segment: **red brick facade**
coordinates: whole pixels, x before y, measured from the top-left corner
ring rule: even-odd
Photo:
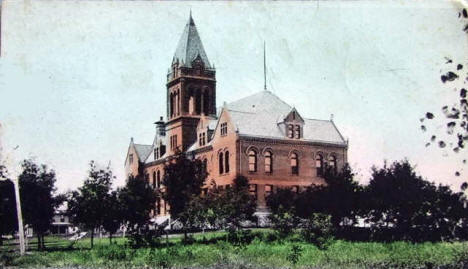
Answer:
[[[347,162],[347,144],[331,120],[327,121],[304,119],[295,109],[286,104],[270,92],[263,91],[230,104],[226,104],[216,113],[216,89],[215,70],[210,65],[191,17],[178,46],[168,77],[167,88],[167,122],[158,121],[155,139],[151,145],[141,145],[130,143],[125,164],[127,174],[136,175],[140,163],[144,164],[144,172],[152,187],[160,187],[164,172],[164,164],[177,148],[206,162],[208,173],[207,186],[212,179],[220,186],[232,184],[234,178],[239,175],[246,176],[250,182],[252,195],[256,195],[260,212],[265,209],[265,196],[277,188],[287,187],[299,191],[303,188],[312,184],[324,184],[319,172],[327,164],[340,168]],[[168,215],[169,207],[161,200],[155,213],[159,215]]]

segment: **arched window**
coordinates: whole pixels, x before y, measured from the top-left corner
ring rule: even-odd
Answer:
[[[301,128],[300,125],[295,125],[295,132],[294,130],[295,138],[298,139],[299,139],[301,135],[300,136],[301,132]]]
[[[203,106],[204,114],[207,115],[209,114],[209,94],[207,89],[206,88],[203,94]]]
[[[224,172],[224,168],[223,164],[224,160],[223,158],[223,154],[224,153],[220,152],[218,158],[219,156],[219,174],[223,174]]]
[[[157,172],[156,180],[156,184],[157,188],[160,188],[161,184],[161,177],[159,169]]]
[[[293,138],[294,136],[294,132],[293,128],[294,128],[292,124],[289,124],[288,127],[288,136],[289,138]]]
[[[299,172],[298,157],[296,153],[292,153],[290,158],[291,172],[292,174],[297,175]]]
[[[226,151],[225,154],[225,173],[229,173],[230,168],[229,165],[229,151]]]
[[[266,151],[264,155],[265,161],[265,172],[268,173],[272,173],[272,153],[270,151]]]
[[[254,150],[250,150],[248,154],[249,158],[248,160],[249,162],[249,172],[256,172],[257,170],[257,154]]]
[[[156,172],[153,172],[153,180],[152,184],[153,188],[156,188]]]
[[[331,155],[330,155],[328,163],[331,169],[335,172],[337,172],[337,161],[335,156]]]
[[[323,156],[321,154],[317,154],[316,159],[316,163],[315,163],[317,174],[317,176],[322,176],[323,174]]]

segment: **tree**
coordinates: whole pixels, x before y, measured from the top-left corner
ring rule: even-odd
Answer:
[[[435,133],[431,134],[426,146],[433,144],[435,144],[442,148],[450,147],[453,152],[456,153],[465,150],[468,142],[468,112],[467,89],[464,82],[468,81],[468,76],[464,68],[462,61],[455,63],[452,59],[446,58],[448,67],[444,74],[440,78],[442,83],[450,85],[450,91],[455,87],[456,99],[458,100],[453,104],[446,104],[442,106],[441,111],[442,113],[426,112],[425,116],[420,119],[421,123],[421,130],[426,133],[427,129],[427,120],[433,125],[437,125],[440,123],[434,123],[434,119],[439,117],[444,122],[445,128],[445,134],[441,133],[437,134]],[[458,15],[458,16],[464,25],[463,31],[468,34],[468,16],[467,11],[464,7]],[[455,175],[460,177],[460,172],[456,170]],[[463,159],[463,165],[465,165],[467,160]],[[448,135],[448,137],[444,137],[444,135]]]
[[[242,228],[242,224],[247,221],[256,221],[254,214],[256,210],[256,202],[254,197],[249,192],[249,183],[247,178],[243,176],[238,176],[234,179],[232,187],[220,189],[216,187],[212,188],[207,196],[209,201],[207,204],[217,218],[217,223],[223,228],[228,229],[233,231],[237,231]]]
[[[366,190],[367,199],[369,203],[369,211],[368,220],[377,228],[385,227],[390,229],[393,237],[413,240],[428,239],[437,240],[455,237],[457,228],[466,217],[466,211],[464,207],[465,199],[461,193],[454,193],[446,186],[436,186],[417,175],[408,160],[397,162],[379,169],[373,168],[372,177]]]
[[[187,230],[192,222],[192,215],[187,214],[190,202],[201,194],[201,191],[206,179],[207,175],[206,169],[201,161],[197,159],[193,160],[188,159],[184,153],[177,153],[174,158],[167,163],[164,168],[165,170],[164,177],[162,183],[165,188],[162,196],[169,205],[172,218],[176,219],[182,224],[184,231],[184,238],[187,239]]]
[[[20,195],[23,214],[25,223],[31,225],[37,235],[38,243],[38,250],[45,250],[44,237],[50,226],[56,209],[63,201],[63,196],[55,196],[56,189],[55,185],[56,179],[55,171],[48,169],[46,165],[38,165],[31,160],[24,160],[21,164],[23,170],[19,176]]]
[[[137,177],[129,177],[124,188],[119,190],[119,196],[118,198],[122,207],[122,216],[125,222],[128,227],[134,243],[134,245],[139,246],[145,243],[152,243],[154,233],[149,230],[151,210],[155,208],[156,194],[149,184],[144,178],[142,173],[138,173]],[[141,237],[142,233],[146,238]]]
[[[96,229],[101,228],[107,215],[106,214],[108,210],[108,203],[106,203],[109,199],[112,181],[114,177],[110,168],[102,169],[98,169],[94,161],[90,161],[90,168],[88,178],[84,181],[83,186],[78,189],[78,191],[72,191],[68,204],[69,213],[72,219],[73,223],[82,225],[86,229],[91,231],[91,248],[93,248],[94,242],[94,233]]]
[[[272,224],[274,229],[278,231],[279,235],[282,237],[288,236],[299,223],[299,218],[296,209],[298,195],[289,188],[280,188],[274,193],[270,194],[267,198],[267,205],[271,212],[269,218]]]
[[[354,223],[360,207],[360,196],[362,189],[358,182],[354,180],[354,174],[347,163],[340,171],[336,171],[333,167],[326,167],[324,175],[325,185],[315,185],[310,187],[304,192],[300,194],[297,203],[297,215],[304,219],[308,219],[315,212],[323,213],[331,216],[331,221],[335,229],[339,228],[341,223],[348,223],[344,220],[350,220],[351,223]]]
[[[106,209],[103,216],[103,221],[102,225],[105,230],[109,233],[109,240],[112,244],[112,235],[115,234],[120,227],[124,220],[124,212],[123,205],[121,201],[118,196],[120,192],[116,191],[112,191],[109,195],[106,196],[104,201],[102,201],[105,205]]]
[[[15,197],[14,188],[14,184],[11,180],[7,179],[0,182],[0,246],[3,245],[2,235],[7,234],[11,234],[15,232],[18,228]]]

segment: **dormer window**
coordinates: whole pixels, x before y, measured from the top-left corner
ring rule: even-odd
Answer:
[[[291,124],[289,124],[288,127],[288,136],[289,138],[293,138],[294,136],[294,126]]]
[[[155,148],[154,151],[154,160],[157,160],[160,156],[159,148]]]
[[[225,122],[223,123],[221,123],[221,128],[220,130],[221,136],[226,136],[227,134],[227,123]]]
[[[300,139],[301,135],[301,126],[299,125],[295,125],[294,134],[296,139]]]

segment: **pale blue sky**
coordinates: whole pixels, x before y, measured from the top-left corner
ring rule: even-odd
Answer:
[[[350,139],[349,160],[365,183],[372,164],[382,165],[384,159],[392,161],[407,157],[427,179],[457,185],[468,176],[456,178],[453,173],[460,168],[460,157],[433,147],[424,148],[429,135],[420,131],[419,119],[427,110],[438,111],[442,104],[456,102],[456,96],[450,88],[442,85],[438,76],[447,68],[444,57],[466,60],[468,48],[467,37],[457,16],[459,2],[437,1],[414,2],[398,1],[359,2],[171,2],[133,1],[4,1],[2,24],[2,56],[0,60],[0,121],[3,126],[3,155],[12,171],[20,159],[33,157],[57,170],[59,190],[74,189],[81,184],[86,176],[89,161],[93,159],[103,164],[111,163],[119,184],[123,184],[123,164],[130,137],[134,137],[137,143],[151,143],[154,133],[154,121],[166,112],[165,93],[166,73],[191,9],[208,57],[217,69],[217,105],[232,101],[263,89],[263,39],[267,43],[268,88],[288,103],[295,106],[304,117],[326,119],[333,113],[335,122],[342,133]]]

